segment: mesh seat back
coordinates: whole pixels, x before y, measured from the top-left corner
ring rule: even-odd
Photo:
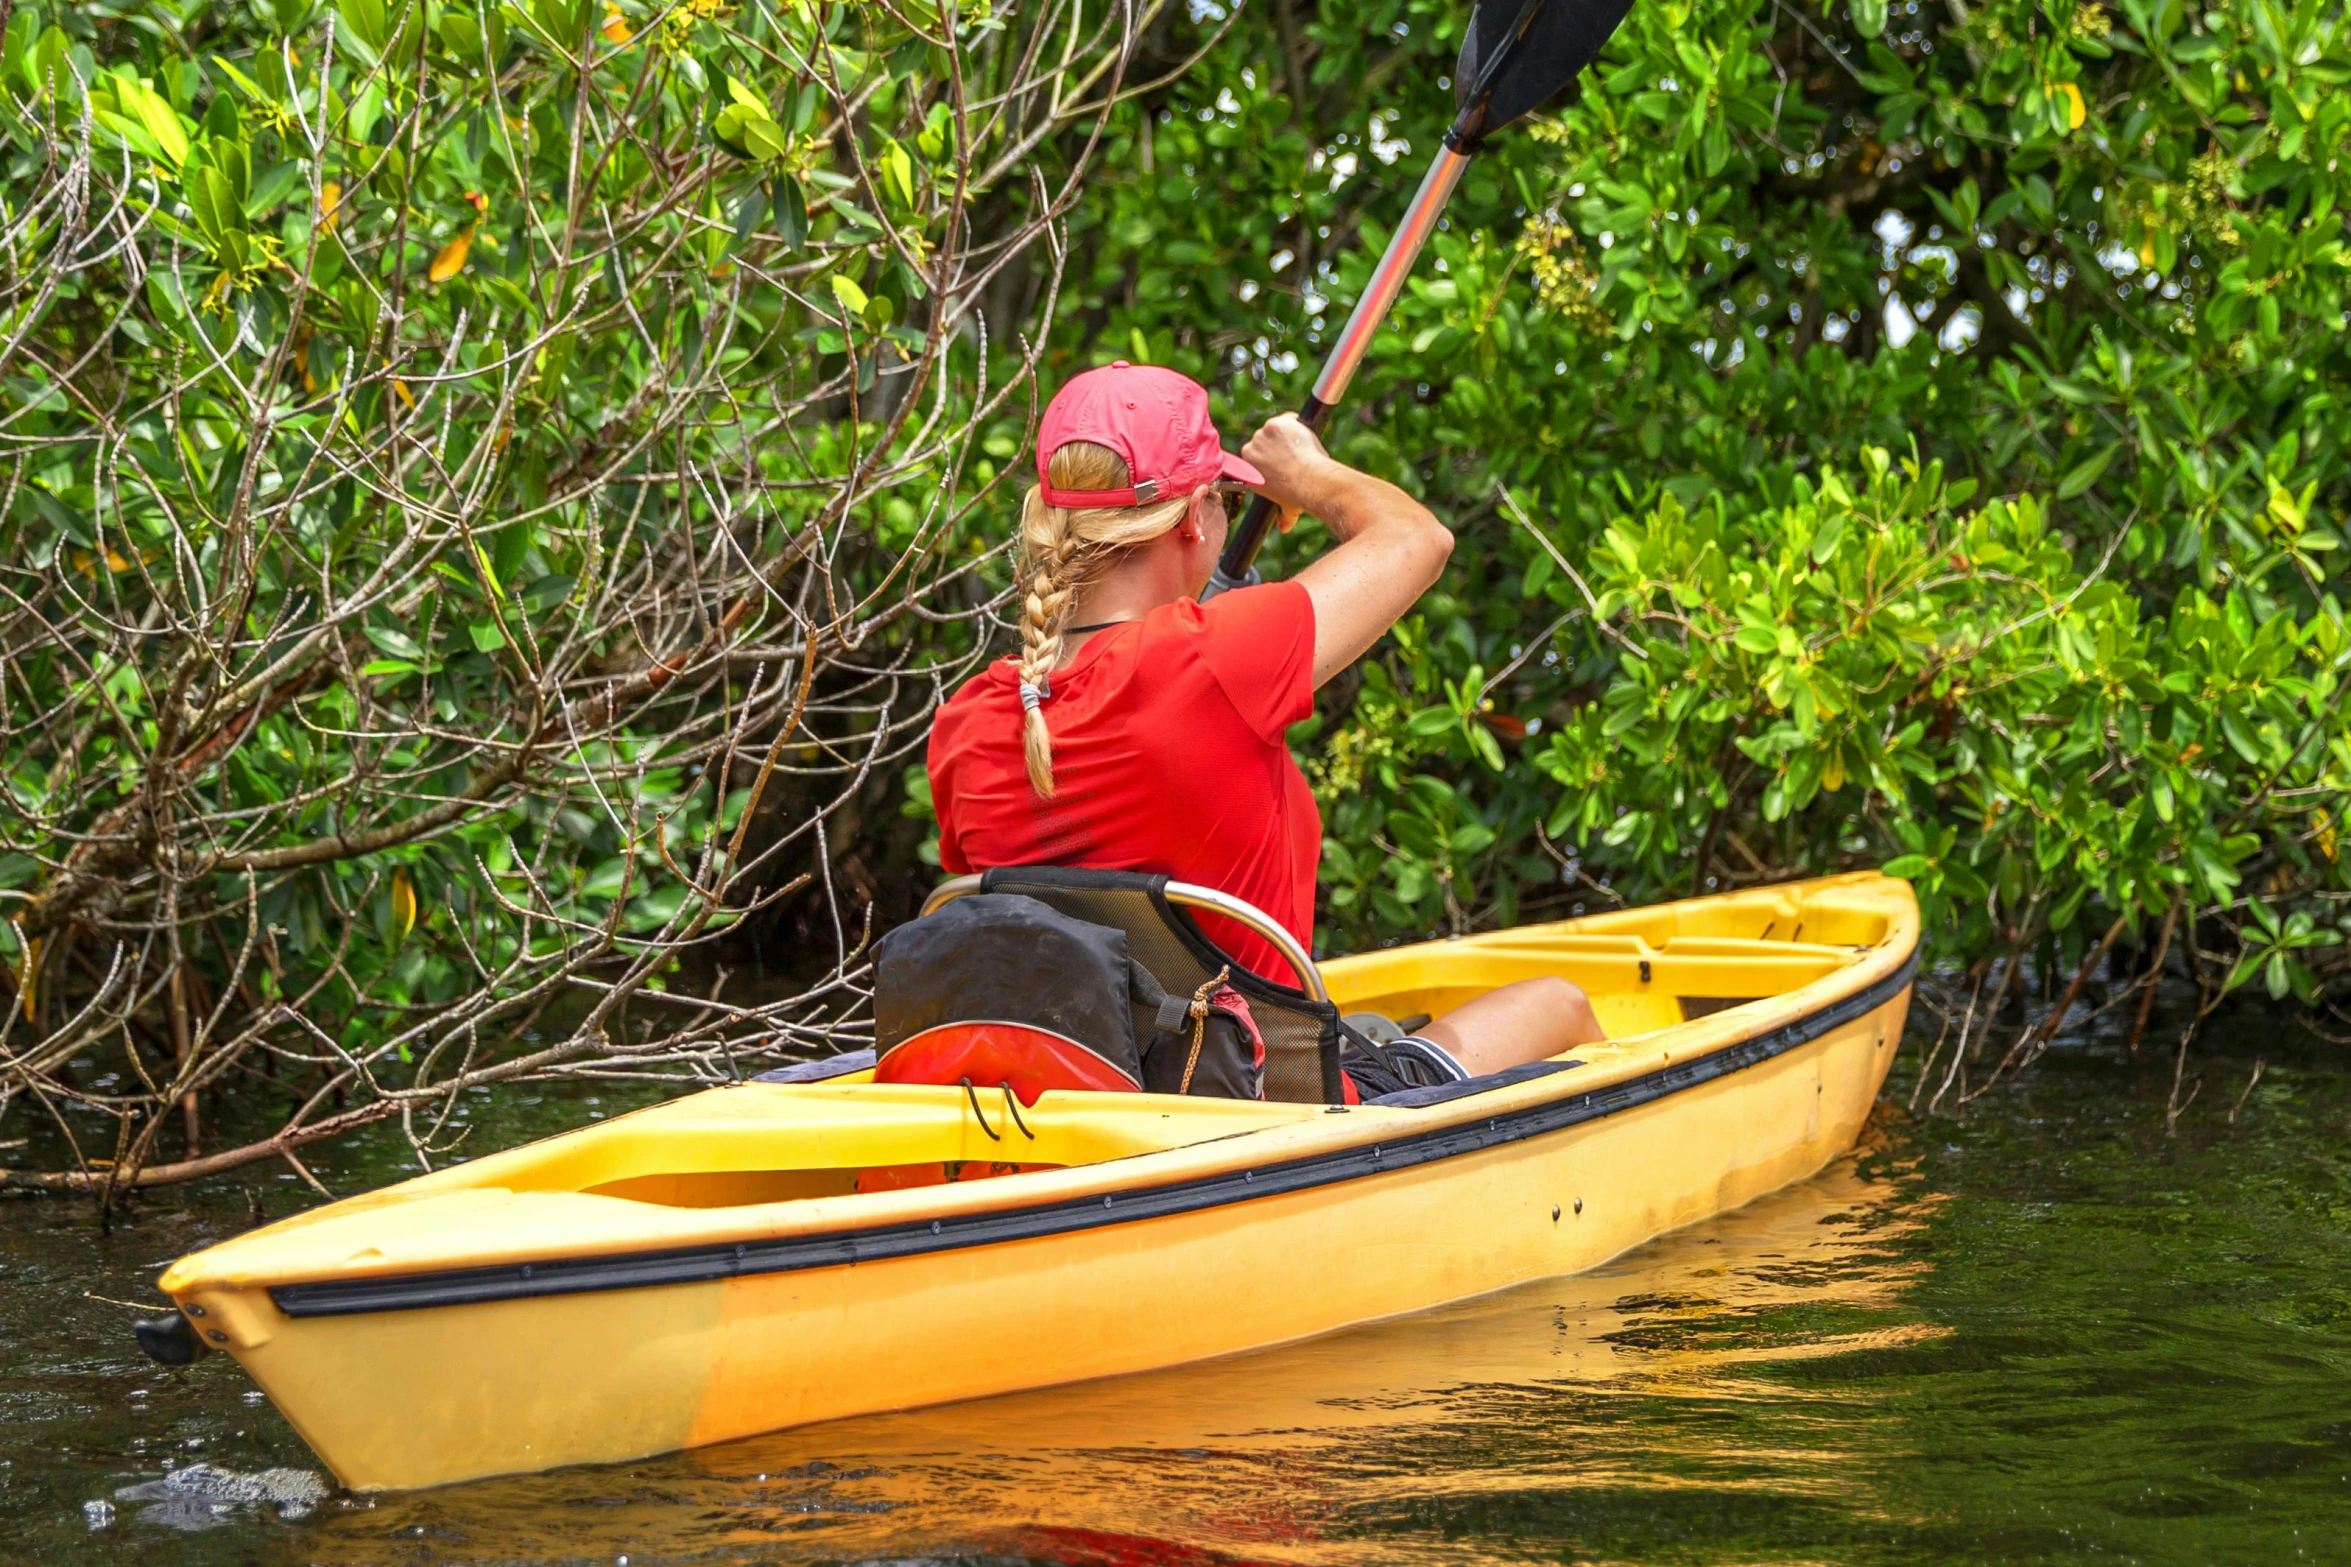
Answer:
[[[1266,1045],[1265,1095],[1270,1100],[1305,1103],[1341,1103],[1338,1012],[1330,1003],[1312,1001],[1303,991],[1252,973],[1216,946],[1184,910],[1166,899],[1167,876],[1034,866],[991,869],[981,878],[983,891],[1021,894],[1038,899],[1068,915],[1125,931],[1131,957],[1148,969],[1170,995],[1188,996],[1229,964],[1231,985],[1246,997]]]

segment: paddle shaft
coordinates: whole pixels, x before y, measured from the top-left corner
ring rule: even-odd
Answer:
[[[1530,54],[1521,51],[1551,0],[1521,0],[1513,18],[1478,65],[1474,81],[1465,79],[1459,110],[1421,184],[1333,348],[1299,416],[1318,434],[1346,389],[1467,166],[1488,136],[1569,83],[1622,17],[1619,8],[1586,50],[1567,58],[1546,58],[1539,43]],[[1235,526],[1201,597],[1204,602],[1221,592],[1258,581],[1253,562],[1273,522],[1274,504],[1259,494]],[[1540,90],[1513,95],[1497,119],[1491,110],[1496,96],[1514,74],[1523,90],[1531,73]]]
[[[1478,146],[1459,146],[1451,129],[1384,252],[1298,415],[1302,422],[1319,433],[1333,407],[1339,402],[1413,266],[1418,254]],[[1253,500],[1232,532],[1201,600],[1258,581],[1253,564],[1275,517],[1273,503],[1260,493]]]

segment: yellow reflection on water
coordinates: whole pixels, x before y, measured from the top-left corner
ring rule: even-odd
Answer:
[[[1941,1331],[1904,1313],[1903,1286],[1915,1267],[1894,1243],[1919,1225],[1930,1202],[1844,1160],[1820,1177],[1634,1251],[1595,1271],[1287,1347],[1171,1371],[791,1431],[647,1463],[497,1481],[380,1502],[307,1531],[299,1553],[308,1560],[368,1561],[392,1539],[441,1540],[450,1560],[841,1561],[958,1555],[1092,1564],[1486,1559],[1492,1547],[1413,1525],[1416,1505],[1558,1487],[1648,1487],[1665,1503],[1678,1487],[1850,1488],[1835,1421],[1616,1418],[1624,1394],[1718,1410],[1727,1400],[1806,1398],[1786,1380],[1757,1381],[1753,1367],[1897,1347]],[[974,1347],[974,1352],[1051,1357],[1051,1343]],[[1134,1330],[1151,1331],[1145,1303]]]

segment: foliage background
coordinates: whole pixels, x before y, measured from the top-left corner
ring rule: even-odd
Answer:
[[[2345,504],[2344,24],[2327,6],[1813,5],[1641,4],[1568,108],[1495,142],[1474,167],[1332,437],[1340,454],[1415,487],[1463,532],[1446,584],[1300,742],[1325,785],[1327,945],[1507,922],[1545,911],[1882,862],[1918,883],[1936,942],[2000,1002],[2029,975],[2048,989],[2119,948],[2147,963],[2175,930],[2210,993],[2254,979],[2309,1000],[2338,964],[2345,632],[2334,582]],[[1240,72],[1196,73],[1106,166],[1073,355],[1135,343],[1224,385],[1236,423],[1295,399],[1450,111],[1443,78],[1459,17],[1439,5],[1268,7]],[[1227,198],[1187,208],[1176,197],[1193,184]]]
[[[520,1071],[626,1070],[633,1036],[602,1021],[653,982],[713,994],[680,955],[826,957],[789,1009],[694,1011],[703,1044],[643,1061],[717,1072],[780,1020],[842,1038],[866,911],[898,918],[921,880],[926,795],[908,756],[934,693],[1002,645],[1003,542],[1037,387],[1114,356],[1170,363],[1210,383],[1230,431],[1297,400],[1448,117],[1459,11],[1423,0],[1086,12],[1071,5],[484,5],[15,5],[4,77],[12,99],[8,534],[13,722],[0,884],[15,890],[20,1023],[7,1092],[105,1113],[135,1163],[164,1105],[272,1059],[405,1115],[453,1082],[413,1072],[417,1048],[498,1022]],[[2100,963],[2183,961],[2213,999],[2242,982],[2314,999],[2340,966],[2344,626],[2332,584],[2345,506],[2344,25],[2327,6],[1728,0],[1639,5],[1572,103],[1497,140],[1474,166],[1330,436],[1337,453],[1420,492],[1462,535],[1447,581],[1294,737],[1327,812],[1322,944],[1335,948],[1880,862],[1918,883],[1939,952],[1962,964],[1961,1083],[2002,1015],[2028,1057]],[[268,714],[279,777],[203,803],[245,845],[307,841],[317,799],[367,780],[366,820],[393,824],[479,775],[516,703],[593,702],[593,677],[643,680],[671,645],[695,649],[694,678],[593,712],[595,735],[422,831],[279,878],[270,894],[315,911],[298,1023],[277,993],[222,1004],[281,930],[254,877],[150,868],[156,846],[111,817],[163,773],[152,703],[192,643],[121,630],[205,545],[109,544],[101,499],[190,349],[270,364],[288,406],[342,386],[360,423],[389,422],[419,370],[467,385],[441,409],[439,531],[408,548],[387,514],[357,556],[426,571],[389,624],[303,609],[368,641]],[[215,67],[326,33],[414,73],[373,115],[338,88],[333,144],[289,151],[269,77]],[[92,189],[150,208],[180,261],[171,287],[101,256],[55,299],[53,197],[86,100]],[[418,304],[392,333],[374,296],[270,314],[337,187],[401,179],[350,270]],[[233,400],[170,480],[232,529],[246,479]],[[129,842],[109,896],[54,924],[82,968],[31,946],[78,844]],[[524,221],[547,190],[641,244],[649,265],[586,265]],[[965,49],[1038,73],[976,140],[953,85]],[[666,151],[582,176],[564,128],[586,103]],[[565,658],[525,658],[489,609],[512,581],[537,614],[574,604]],[[144,943],[143,989],[81,1025],[104,943]],[[335,702],[400,701],[410,750],[388,773]],[[71,1069],[106,1031],[150,1081],[111,1093]],[[491,79],[522,93],[528,155],[492,157]],[[743,810],[740,754],[822,778]],[[191,1049],[171,1035],[180,984],[202,990],[222,1021]],[[173,112],[189,152],[138,144],[144,104],[121,67]],[[599,1000],[549,1053],[537,1003],[584,987]],[[284,547],[348,517],[289,485]],[[704,361],[712,281],[739,266],[723,311],[741,351]],[[549,870],[519,902],[480,898],[503,855]],[[615,562],[594,615],[557,544]],[[468,357],[459,311],[497,303],[500,351]],[[909,424],[889,376],[917,365],[937,413]],[[251,664],[277,633],[248,630],[203,644]],[[376,1051],[357,1067],[307,1036],[322,1027]],[[2073,975],[2038,1022],[2014,1009]],[[450,681],[436,735],[423,677]]]

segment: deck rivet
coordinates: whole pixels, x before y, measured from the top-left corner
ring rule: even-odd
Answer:
[[[194,1318],[202,1318],[207,1314],[206,1309],[200,1305],[190,1304],[185,1308],[188,1315]]]
[[[216,1343],[227,1343],[227,1336],[225,1332],[217,1329],[206,1330],[208,1339]]]
[[[531,1280],[534,1276],[534,1270],[531,1265],[526,1264],[521,1267],[521,1277],[525,1280]]]
[[[1113,1207],[1113,1198],[1110,1194],[1103,1197],[1103,1206],[1107,1209]]]
[[[1583,1210],[1583,1201],[1579,1196],[1574,1203],[1574,1212],[1579,1215]]]
[[[738,1262],[743,1261],[747,1254],[747,1247],[741,1244],[733,1246],[733,1257]]]
[[[1552,1217],[1555,1223],[1559,1221],[1561,1217],[1561,1208],[1555,1204],[1552,1208]]]
[[[942,1233],[942,1225],[940,1221],[934,1220],[930,1224],[931,1233],[937,1235]]]
[[[1244,1171],[1244,1183],[1253,1183],[1254,1179],[1254,1171]]]

